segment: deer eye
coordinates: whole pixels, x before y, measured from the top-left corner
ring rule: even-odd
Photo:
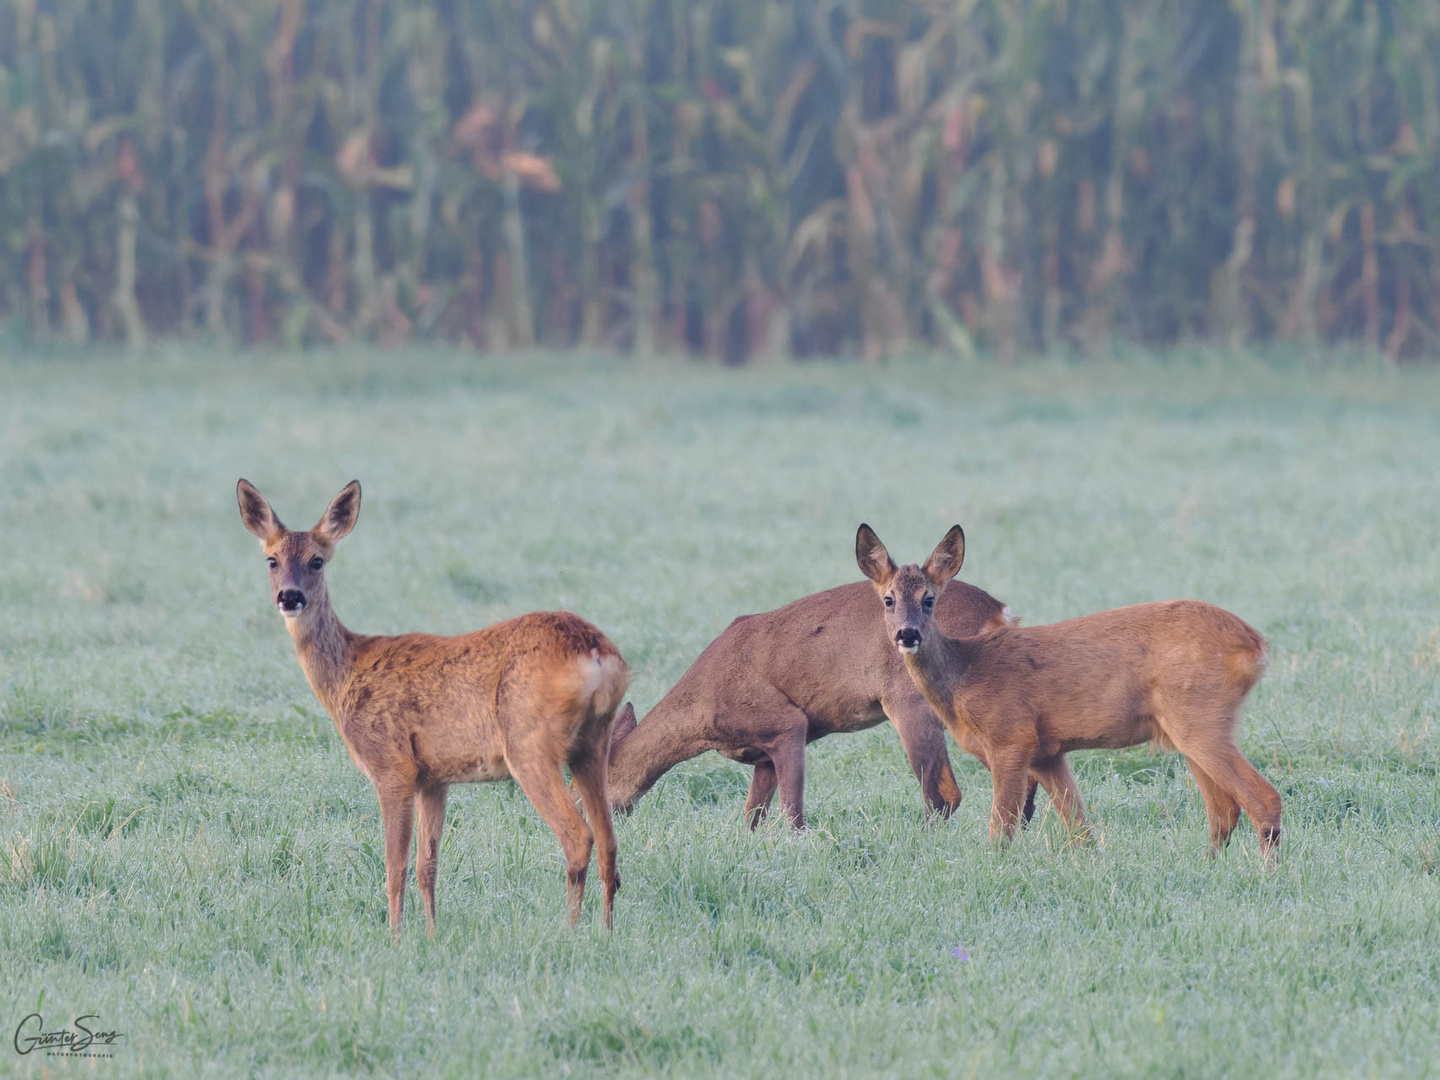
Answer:
[[[926,596],[922,601],[922,606],[925,611],[928,612],[932,611],[934,606],[935,601],[933,596]]]
[[[266,558],[267,565],[270,569],[274,569],[278,567],[278,561],[276,557],[271,556]]]
[[[885,608],[893,608],[895,602],[894,597],[890,595],[887,595],[883,597]]]
[[[318,571],[323,567],[324,563],[323,558],[317,555],[312,557],[309,562],[310,569],[314,571]]]

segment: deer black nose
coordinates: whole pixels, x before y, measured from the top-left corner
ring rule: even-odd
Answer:
[[[287,614],[298,614],[306,605],[306,599],[304,593],[298,589],[289,588],[280,590],[277,594],[276,602],[279,608]]]
[[[896,643],[901,649],[910,650],[918,648],[922,641],[922,635],[918,629],[907,627],[896,632]]]

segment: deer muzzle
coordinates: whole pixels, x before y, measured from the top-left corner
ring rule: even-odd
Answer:
[[[306,597],[301,590],[293,588],[280,589],[276,597],[276,603],[281,613],[287,617],[295,617],[302,613],[306,606]]]
[[[913,653],[917,651],[923,639],[919,630],[911,627],[904,627],[897,631],[895,638],[897,648],[904,653]]]

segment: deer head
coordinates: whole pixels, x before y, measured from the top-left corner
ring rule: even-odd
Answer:
[[[923,566],[909,564],[898,568],[875,532],[867,524],[861,524],[856,536],[856,558],[860,569],[875,585],[884,605],[884,618],[887,635],[902,653],[915,654],[927,637],[938,634],[933,615],[936,600],[960,569],[964,559],[964,535],[958,524],[952,527]]]
[[[260,492],[244,478],[237,484],[237,495],[242,521],[247,529],[259,539],[269,567],[271,591],[278,609],[287,620],[301,619],[307,610],[317,610],[327,598],[324,570],[339,540],[352,530],[358,517],[361,497],[359,481],[351,481],[335,497],[315,527],[307,531],[288,531]]]

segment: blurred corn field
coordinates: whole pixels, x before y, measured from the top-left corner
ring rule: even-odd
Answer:
[[[729,361],[784,355],[880,355],[918,347],[1014,356],[1059,348],[1093,352],[1113,341],[1348,342],[1400,358],[1435,355],[1440,334],[1440,2],[1432,0],[53,0],[0,0],[0,328],[13,340],[128,341],[196,335],[251,344],[448,339],[491,350],[543,345],[694,353]]]

